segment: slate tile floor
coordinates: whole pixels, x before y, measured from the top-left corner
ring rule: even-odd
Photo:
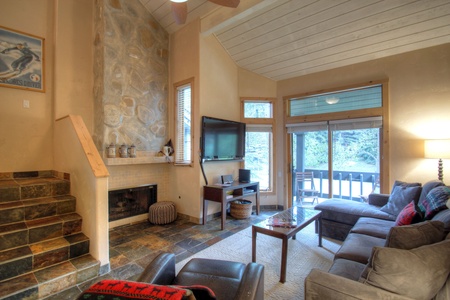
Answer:
[[[161,252],[170,252],[175,253],[177,262],[181,261],[202,250],[246,228],[252,224],[257,223],[276,213],[276,209],[262,209],[259,215],[253,214],[249,219],[236,220],[228,215],[224,231],[220,230],[220,218],[216,218],[212,220],[208,221],[206,225],[201,225],[193,223],[186,219],[178,218],[175,222],[165,225],[153,225],[147,222],[144,222],[132,225],[123,226],[110,230],[110,272],[94,279],[54,295],[44,298],[47,300],[76,299],[80,293],[91,285],[103,279],[111,279],[136,280],[145,267],[149,262]]]

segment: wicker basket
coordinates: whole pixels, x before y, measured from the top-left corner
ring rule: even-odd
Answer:
[[[231,216],[237,219],[245,219],[250,217],[252,212],[252,202],[248,200],[237,200],[230,202],[230,212]]]

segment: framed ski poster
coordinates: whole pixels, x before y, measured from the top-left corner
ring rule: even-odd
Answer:
[[[44,57],[45,53],[44,44],[44,39],[42,38],[0,26],[0,86],[23,89],[41,92],[45,92],[44,77]]]

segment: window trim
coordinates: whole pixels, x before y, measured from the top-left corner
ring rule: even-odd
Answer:
[[[260,97],[262,98],[254,97],[241,97],[241,121],[246,123],[247,124],[268,124],[274,126],[275,126],[275,122],[276,110],[275,104],[276,98],[270,98]],[[271,103],[272,107],[272,117],[270,118],[245,118],[245,105],[244,107],[245,102],[252,102],[259,103],[264,102]]]
[[[269,183],[269,191],[261,190],[259,191],[268,195],[276,195],[276,178],[275,174],[276,166],[276,147],[274,146],[276,142],[276,102],[277,98],[257,97],[240,97],[241,105],[241,121],[245,123],[249,126],[257,127],[258,125],[262,125],[262,127],[271,127],[272,139],[270,146],[269,144],[271,155],[271,165],[269,169],[270,174]],[[272,118],[245,118],[244,103],[253,102],[257,103],[266,102],[271,104],[272,108]],[[240,164],[244,167],[245,161]]]
[[[175,152],[173,165],[178,166],[193,166],[194,153],[193,148],[194,150],[194,129],[195,127],[193,106],[194,92],[194,78],[190,78],[173,84],[174,92],[174,138],[175,136],[174,143]],[[176,149],[178,149],[179,137],[178,130],[179,118],[178,120],[179,112],[178,114],[179,106],[178,91],[179,87],[190,85],[191,93],[190,101],[191,109],[191,121],[190,136],[191,140],[190,149],[190,160],[177,160],[176,153]]]

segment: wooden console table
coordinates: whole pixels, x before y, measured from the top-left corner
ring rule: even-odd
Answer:
[[[256,212],[259,216],[260,209],[259,198],[260,200],[259,186],[259,182],[241,183],[237,182],[229,185],[210,185],[204,186],[203,207],[203,225],[207,224],[206,223],[207,215],[207,200],[210,201],[221,203],[221,230],[225,229],[224,228],[226,217],[226,210],[228,202],[249,197],[254,195],[256,199]]]

